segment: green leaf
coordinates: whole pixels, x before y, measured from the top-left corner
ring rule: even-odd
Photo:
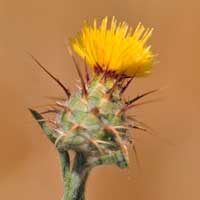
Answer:
[[[120,150],[119,151],[113,152],[109,154],[98,157],[100,158],[90,159],[88,162],[88,166],[92,167],[93,169],[96,166],[101,165],[105,165],[116,164],[117,166],[121,168],[125,168],[128,167],[128,160]]]
[[[55,143],[56,137],[55,139],[54,132],[49,128],[48,124],[42,116],[41,114],[34,110],[29,108],[29,112],[30,111],[32,115],[36,120],[40,126],[51,142]]]

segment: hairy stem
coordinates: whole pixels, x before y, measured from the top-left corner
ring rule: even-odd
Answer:
[[[69,162],[69,158],[68,154],[61,152],[59,152],[61,163],[63,177],[64,185],[64,193],[62,199],[63,200],[85,200],[85,186],[86,182],[89,172],[90,171],[88,167],[86,167],[86,160],[83,154],[81,153],[77,153],[74,162],[74,164],[71,170],[70,171]]]

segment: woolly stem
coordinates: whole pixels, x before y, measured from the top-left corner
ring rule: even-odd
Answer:
[[[59,150],[59,154],[61,163],[62,171],[64,186],[64,193],[62,199],[63,200],[85,200],[85,188],[87,179],[90,172],[94,167],[101,165],[116,164],[121,168],[127,167],[127,161],[124,157],[121,151],[117,151],[111,154],[106,155],[95,159],[89,159],[85,157],[83,153],[76,153],[74,160],[72,169],[70,170],[69,154],[66,152],[60,152]]]
[[[86,182],[89,172],[90,171],[88,167],[86,167],[86,160],[83,154],[81,153],[77,153],[74,162],[74,166],[73,164],[72,170],[70,170],[69,163],[68,154],[61,152],[59,152],[62,170],[64,186],[64,193],[62,199],[63,200],[85,200],[85,186]]]

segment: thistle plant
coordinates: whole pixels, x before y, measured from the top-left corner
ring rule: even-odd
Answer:
[[[80,79],[80,88],[72,94],[66,86],[65,86],[44,67],[36,58],[32,57],[37,64],[52,78],[59,84],[66,94],[66,98],[56,100],[55,104],[48,107],[45,111],[41,112],[31,109],[30,110],[32,114],[39,124],[48,138],[53,144],[59,153],[62,171],[64,186],[64,192],[62,200],[85,200],[85,188],[87,179],[92,169],[97,166],[114,164],[121,168],[128,167],[129,161],[128,146],[134,146],[134,142],[132,134],[132,129],[142,129],[135,119],[127,114],[129,110],[141,104],[137,102],[141,98],[156,91],[153,90],[128,100],[125,99],[124,93],[134,78],[147,76],[151,71],[152,66],[154,62],[154,56],[150,49],[146,44],[152,33],[152,29],[146,29],[140,23],[134,31],[128,27],[127,22],[117,23],[114,16],[109,24],[106,16],[99,25],[94,19],[93,25],[89,25],[86,21],[81,31],[76,38],[70,41],[71,45],[70,52]],[[74,52],[78,54],[83,59],[85,64],[84,75],[77,62]],[[47,113],[55,113],[54,119],[52,120],[46,118]],[[70,151],[75,152],[75,157],[70,157]]]

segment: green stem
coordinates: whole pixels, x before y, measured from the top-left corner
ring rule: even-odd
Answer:
[[[77,153],[75,158],[74,163],[72,170],[70,170],[69,163],[68,154],[61,152],[59,152],[61,163],[62,170],[63,174],[64,188],[64,193],[62,199],[63,200],[85,200],[85,186],[88,175],[90,170],[86,166],[86,160],[83,154],[81,153]]]
[[[62,198],[62,200],[85,200],[85,187],[88,176],[92,168],[96,167],[97,166],[109,164],[116,164],[121,168],[127,167],[127,162],[128,162],[124,157],[122,152],[120,151],[116,151],[116,152],[106,155],[104,155],[98,158],[94,159],[90,159],[85,157],[83,153],[76,153],[73,166],[71,167],[72,169],[70,170],[70,163],[69,154],[66,152],[59,152],[61,163],[63,177],[64,185],[64,194]]]
[[[61,161],[62,174],[63,178],[64,178],[67,171],[70,171],[70,160],[68,152],[60,151],[59,150],[60,163]]]

